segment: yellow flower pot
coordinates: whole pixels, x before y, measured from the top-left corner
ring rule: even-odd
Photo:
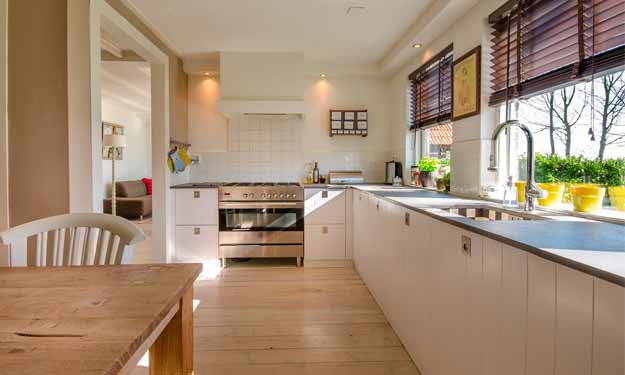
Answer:
[[[594,212],[600,209],[602,205],[606,190],[606,188],[597,185],[585,184],[578,185],[572,185],[570,189],[571,193],[571,198],[575,211],[582,212]]]
[[[558,183],[538,183],[539,188],[540,188],[548,194],[546,198],[539,198],[537,203],[541,206],[548,207],[557,205],[561,203],[563,198],[565,185],[564,184]]]
[[[517,181],[519,182],[515,182],[516,190],[517,188],[517,199],[519,204],[525,202],[525,192],[526,182],[524,181]]]
[[[625,211],[625,186],[613,186],[608,188],[608,192],[611,203],[613,207],[620,211]]]

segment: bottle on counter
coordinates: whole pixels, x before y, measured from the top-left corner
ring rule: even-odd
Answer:
[[[314,167],[312,172],[313,176],[313,183],[317,184],[320,183],[320,176],[317,162],[314,162]]]
[[[502,206],[508,208],[518,208],[518,200],[517,189],[513,182],[513,177],[508,175],[508,181],[506,184],[503,196]]]

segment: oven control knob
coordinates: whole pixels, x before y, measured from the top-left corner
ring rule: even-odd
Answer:
[[[245,192],[243,195],[243,198],[247,198],[248,196],[247,192],[246,194]]]
[[[252,199],[254,198],[254,194],[253,193],[249,193],[249,198]]]
[[[274,193],[273,196],[274,198],[278,198],[278,194],[276,193]]]
[[[266,198],[266,194],[265,193],[261,193],[261,199],[265,199]]]
[[[282,199],[286,198],[285,197],[285,194],[281,194],[278,196]]]

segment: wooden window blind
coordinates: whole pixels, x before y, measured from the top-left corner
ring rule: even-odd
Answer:
[[[506,86],[510,87],[508,97],[525,97],[564,85],[596,73],[617,69],[622,69],[625,64],[625,0],[510,0],[488,17],[493,29],[491,58],[492,66],[491,88],[493,92],[490,98],[491,106],[506,100]]]
[[[409,91],[408,95],[409,125],[411,130],[433,124],[451,121],[453,46],[450,45],[419,68],[409,75]]]

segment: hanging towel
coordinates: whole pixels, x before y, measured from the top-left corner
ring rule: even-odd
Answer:
[[[174,170],[174,165],[173,161],[170,154],[169,156],[168,154],[167,163],[168,167],[171,173],[174,173],[175,169]]]
[[[173,163],[174,169],[176,173],[184,171],[185,167],[186,167],[183,161],[180,157],[180,149],[176,148],[170,155],[170,157]]]

